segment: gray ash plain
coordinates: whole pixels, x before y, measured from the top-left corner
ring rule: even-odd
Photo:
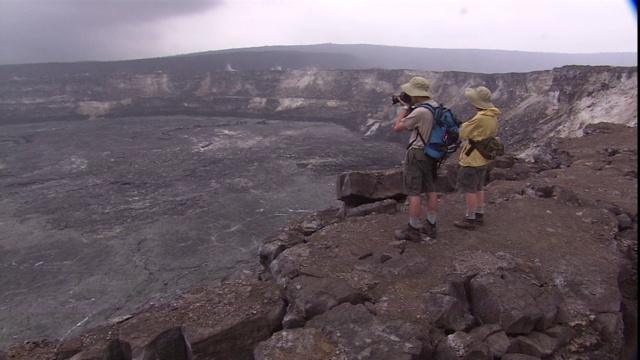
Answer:
[[[294,218],[337,204],[335,187],[337,176],[344,171],[384,169],[399,166],[404,152],[402,145],[368,140],[336,124],[224,118],[153,117],[0,125],[0,290],[0,349],[22,341],[40,338],[65,338],[111,319],[133,313],[153,304],[167,301],[190,287],[215,285],[230,272],[258,266],[258,247],[263,239]]]

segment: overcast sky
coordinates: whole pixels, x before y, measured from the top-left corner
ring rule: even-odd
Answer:
[[[329,0],[0,0],[0,64],[47,62],[65,62],[91,60],[106,61],[166,56],[214,50],[272,45],[293,45],[326,43],[345,44],[374,44],[429,48],[464,49],[489,49],[569,53],[637,52],[637,7],[629,0]]]

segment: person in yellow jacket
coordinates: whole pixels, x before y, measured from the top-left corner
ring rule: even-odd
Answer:
[[[497,135],[499,124],[497,116],[501,115],[501,111],[492,104],[492,93],[488,88],[482,86],[475,88],[466,88],[465,94],[471,104],[476,108],[477,112],[473,118],[463,123],[460,130],[460,139],[468,140],[461,150],[459,162],[460,166],[457,176],[457,188],[465,193],[466,203],[466,213],[464,219],[460,221],[454,221],[454,226],[459,228],[473,230],[476,226],[484,224],[484,181],[488,165],[491,161],[482,156],[478,151],[472,148],[472,144]]]

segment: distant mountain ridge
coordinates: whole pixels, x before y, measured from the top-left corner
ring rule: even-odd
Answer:
[[[213,51],[191,54],[184,56],[214,56],[228,59],[233,69],[246,70],[246,60],[233,65],[234,55],[253,53],[264,63],[268,63],[276,58],[276,54],[282,55],[281,63],[275,62],[270,63],[271,67],[284,66],[297,60],[307,58],[309,65],[321,69],[331,70],[340,69],[399,69],[437,71],[456,71],[478,73],[503,73],[541,71],[568,65],[611,66],[637,66],[637,53],[604,53],[582,54],[550,53],[499,50],[469,49],[449,49],[406,47],[362,44],[345,45],[328,43],[328,44],[290,46],[270,46]],[[307,57],[312,54],[319,58]],[[329,57],[332,61],[326,61],[325,57]]]
[[[299,70],[366,70],[370,69],[436,71],[452,71],[491,74],[542,71],[569,65],[606,66],[637,66],[637,53],[610,53],[576,54],[530,52],[515,51],[470,49],[439,49],[360,44],[352,45],[330,44],[283,46],[269,46],[221,50],[154,58],[118,61],[0,65],[0,76],[6,72],[48,76],[52,73],[63,74],[90,72],[114,73],[144,73],[194,71],[228,71]]]

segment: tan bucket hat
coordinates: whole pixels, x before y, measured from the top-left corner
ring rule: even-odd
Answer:
[[[426,97],[433,98],[433,94],[429,90],[430,84],[425,78],[419,77],[413,77],[408,83],[401,85],[401,89],[407,94],[411,96],[422,97]]]
[[[491,101],[492,97],[491,91],[487,87],[481,86],[474,89],[472,88],[468,88],[465,90],[465,94],[471,103],[473,105],[478,108],[483,109],[488,109],[494,107]]]

